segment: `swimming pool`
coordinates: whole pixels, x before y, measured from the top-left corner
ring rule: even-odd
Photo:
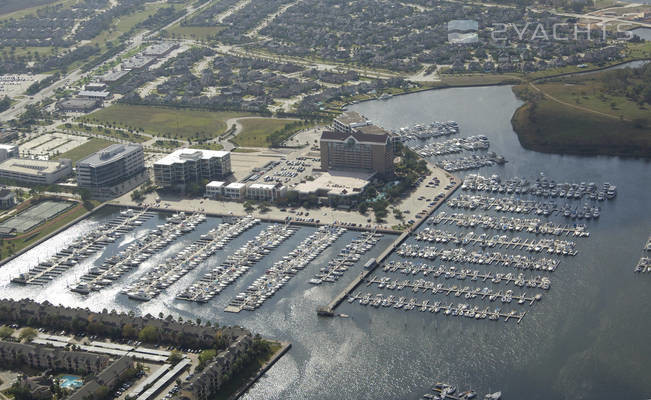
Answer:
[[[83,384],[82,378],[78,376],[68,375],[63,375],[59,377],[59,382],[60,380],[59,386],[62,388],[71,389],[81,387]]]

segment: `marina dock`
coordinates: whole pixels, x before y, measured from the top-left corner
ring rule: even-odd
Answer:
[[[461,213],[448,215],[444,212],[440,212],[428,220],[428,224],[436,225],[440,223],[454,225],[458,227],[491,229],[501,231],[509,231],[526,232],[536,234],[546,234],[558,236],[565,235],[565,236],[586,237],[590,235],[584,224],[557,224],[550,221],[543,222],[539,219],[532,219],[508,217],[504,216],[498,217],[494,217],[486,215],[466,214]]]
[[[97,252],[120,237],[129,232],[154,215],[147,207],[136,211],[129,209],[122,211],[119,216],[77,239],[72,244],[61,250],[47,261],[40,262],[37,266],[32,267],[29,271],[11,279],[15,283],[37,285],[44,285],[76,264],[81,260]]]
[[[438,202],[432,207],[428,208],[426,212],[418,219],[392,243],[376,258],[374,263],[364,270],[355,278],[332,300],[325,306],[317,307],[317,314],[324,316],[333,316],[335,308],[362,282],[374,271],[377,266],[383,263],[388,256],[392,253],[416,230],[430,217],[432,213],[452,195],[461,185],[457,178],[452,176],[451,181],[452,186]]]

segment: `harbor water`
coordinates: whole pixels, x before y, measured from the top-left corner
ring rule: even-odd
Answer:
[[[439,380],[482,394],[501,390],[505,399],[639,399],[651,397],[651,386],[647,372],[651,365],[651,346],[647,337],[651,324],[649,275],[632,273],[651,230],[649,207],[651,203],[651,169],[648,161],[607,157],[582,157],[542,154],[522,149],[510,124],[511,115],[520,104],[507,86],[434,90],[351,106],[384,128],[394,129],[418,123],[451,120],[459,122],[460,136],[485,135],[490,139],[490,150],[505,156],[509,163],[472,172],[484,175],[519,176],[533,181],[542,172],[557,182],[609,182],[617,186],[618,197],[601,203],[601,218],[584,222],[591,237],[566,239],[576,242],[577,256],[560,256],[557,270],[548,275],[553,285],[534,306],[512,303],[503,308],[527,312],[521,323],[448,317],[440,314],[371,307],[344,301],[335,312],[349,314],[350,318],[318,318],[315,308],[325,305],[360,272],[365,261],[378,255],[396,236],[386,235],[334,284],[311,285],[308,281],[360,233],[347,231],[256,311],[223,312],[232,299],[316,230],[304,226],[213,299],[203,305],[175,299],[176,295],[268,226],[265,222],[249,229],[149,302],[130,300],[119,290],[208,231],[221,220],[213,217],[105,289],[83,296],[67,289],[85,272],[92,261],[96,264],[164,221],[167,214],[158,214],[108,247],[43,287],[12,284],[10,278],[28,269],[120,210],[107,208],[0,268],[0,290],[2,297],[29,298],[70,306],[88,307],[97,311],[105,309],[132,310],[138,314],[171,315],[245,326],[265,336],[292,342],[292,348],[243,398],[248,399],[419,399]],[[393,254],[388,260],[453,265],[439,260],[409,259]],[[492,211],[464,211],[444,206],[436,212],[499,215]],[[472,269],[509,272],[507,267],[467,265]],[[440,224],[434,228],[467,233],[471,230]],[[357,291],[389,294],[362,283]],[[551,216],[550,221],[568,223],[562,216]],[[372,276],[393,276],[378,269]],[[406,243],[425,245],[411,237]],[[400,296],[411,297],[411,290],[404,290]],[[537,237],[519,232],[511,236]],[[458,302],[440,295],[437,300]],[[510,215],[525,218],[546,217]],[[504,249],[494,251],[517,253]]]

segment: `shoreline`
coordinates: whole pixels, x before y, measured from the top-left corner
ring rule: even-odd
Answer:
[[[242,396],[258,381],[262,378],[267,371],[289,351],[292,346],[289,342],[276,341],[272,340],[273,341],[280,344],[281,348],[267,361],[262,365],[255,376],[249,378],[245,384],[241,387],[236,390],[232,395],[228,397],[228,400],[237,400]]]

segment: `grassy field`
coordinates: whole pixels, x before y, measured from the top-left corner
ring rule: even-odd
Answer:
[[[190,26],[182,26],[178,24],[166,30],[168,33],[176,38],[193,39],[201,40],[217,34],[222,31],[225,27],[214,26],[216,27]]]
[[[71,3],[75,0],[3,0],[0,4],[0,20],[12,18],[17,19],[29,14],[33,13],[39,9],[49,5],[52,5],[66,3]]]
[[[527,103],[517,110],[512,119],[512,124],[523,147],[531,150],[550,153],[593,155],[644,156],[648,157],[651,152],[651,136],[648,129],[636,127],[634,123],[578,110],[548,99],[544,99],[537,102],[535,108],[531,103]]]
[[[67,152],[60,154],[57,158],[67,158],[72,160],[74,165],[78,161],[85,157],[106,147],[114,143],[110,141],[102,139],[96,138],[91,138],[90,140],[83,144]]]
[[[250,113],[238,112],[215,112],[211,111],[147,106],[137,106],[116,104],[92,114],[80,120],[85,122],[115,125],[119,127],[130,127],[138,129],[142,129],[146,132],[155,135],[173,138],[211,138],[221,135],[226,129],[226,119],[254,115]]]
[[[269,135],[276,131],[284,128],[288,125],[295,121],[294,120],[263,118],[255,118],[253,119],[243,119],[239,121],[242,126],[242,131],[235,137],[231,140],[236,144],[245,147],[270,147]]]

